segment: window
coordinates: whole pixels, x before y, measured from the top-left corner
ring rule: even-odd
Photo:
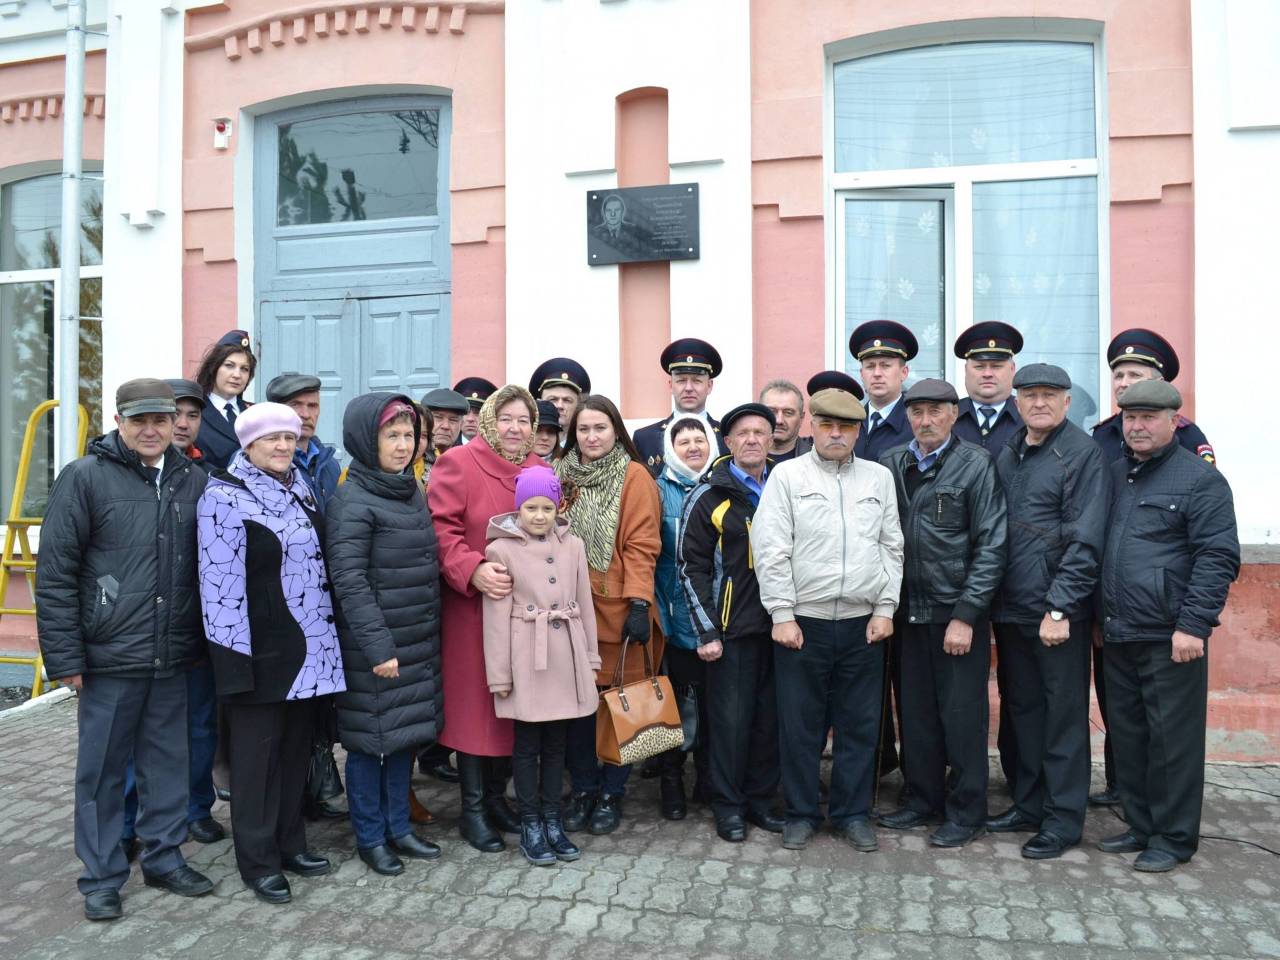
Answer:
[[[1098,67],[1094,42],[1001,40],[952,43],[879,52],[832,63],[832,157],[830,177],[835,193],[835,342],[850,373],[858,369],[846,346],[851,329],[869,319],[888,318],[911,327],[921,346],[912,366],[912,380],[930,375],[954,380],[960,371],[951,349],[957,333],[976,322],[997,319],[1016,325],[1026,340],[1019,362],[1051,361],[1067,369],[1076,385],[1071,415],[1080,424],[1096,420],[1103,383],[1100,360],[1105,304],[1100,246],[1103,196],[1098,188]]]
[[[0,508],[7,516],[28,417],[37,405],[55,395],[57,353],[55,330],[61,294],[59,277],[61,208],[61,176],[51,175],[9,183],[0,188],[0,381],[6,386],[0,393]],[[80,315],[80,401],[89,412],[90,436],[101,433],[102,358],[101,317],[102,265],[102,183],[98,174],[88,174],[82,183]],[[23,504],[23,515],[42,516],[55,465],[53,417],[49,416],[38,434]]]

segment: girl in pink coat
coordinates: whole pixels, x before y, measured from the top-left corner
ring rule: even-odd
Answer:
[[[535,466],[521,472],[515,482],[515,511],[490,519],[486,560],[505,566],[514,584],[511,592],[501,600],[483,599],[484,650],[487,679],[497,717],[514,719],[513,776],[521,821],[521,850],[532,864],[545,865],[578,859],[581,851],[567,838],[562,826],[561,793],[568,720],[595,713],[598,701],[594,672],[601,667],[586,552],[581,540],[569,532],[568,522],[557,515],[562,493],[557,475],[547,467]]]

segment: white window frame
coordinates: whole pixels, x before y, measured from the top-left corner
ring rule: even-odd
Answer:
[[[1094,177],[1097,183],[1098,319],[1098,355],[1102,362],[1111,336],[1109,216],[1109,157],[1105,43],[1101,22],[1089,20],[1009,18],[918,25],[834,42],[825,47],[823,137],[826,293],[825,355],[834,369],[844,369],[849,349],[844,337],[844,198],[891,198],[889,191],[913,188],[937,188],[952,193],[948,233],[944,367],[949,381],[962,382],[963,367],[950,348],[959,333],[973,324],[973,185],[978,183]],[[835,171],[835,68],[838,63],[877,54],[930,46],[987,41],[1030,41],[1087,43],[1093,46],[1095,130],[1095,157],[1046,161],[849,172]],[[1096,387],[1100,420],[1110,414],[1110,375],[1105,363],[1100,362]]]

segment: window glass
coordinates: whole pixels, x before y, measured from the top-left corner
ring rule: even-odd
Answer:
[[[1096,422],[1100,405],[1098,401],[1099,337],[1098,214],[1097,181],[1093,177],[974,184],[973,190],[973,257],[974,321],[1001,320],[1015,325],[1026,339],[1018,363],[1047,362],[1066,368],[1074,384],[1070,418],[1080,424]]]
[[[287,226],[437,215],[439,132],[439,110],[425,109],[348,114],[280,124],[277,128],[277,226]]]
[[[57,268],[60,264],[61,180],[60,175],[49,175],[6,184],[0,192],[0,271]],[[89,173],[81,183],[81,265],[98,265],[102,263],[102,175]]]
[[[935,199],[850,199],[845,199],[845,309],[843,342],[846,346],[854,328],[870,320],[891,319],[908,327],[916,336],[921,351],[910,363],[911,381],[927,377],[944,377],[945,291],[944,201]],[[844,352],[847,371],[857,377],[860,364],[846,348]]]
[[[1092,43],[1019,41],[957,43],[894,51],[841,62],[834,66],[835,126],[835,170],[839,172],[1073,159],[1095,157],[1094,75]]]

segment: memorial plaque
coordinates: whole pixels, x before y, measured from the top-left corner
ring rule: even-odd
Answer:
[[[700,255],[698,183],[676,184],[587,191],[587,207],[588,261],[590,265],[698,259]]]

